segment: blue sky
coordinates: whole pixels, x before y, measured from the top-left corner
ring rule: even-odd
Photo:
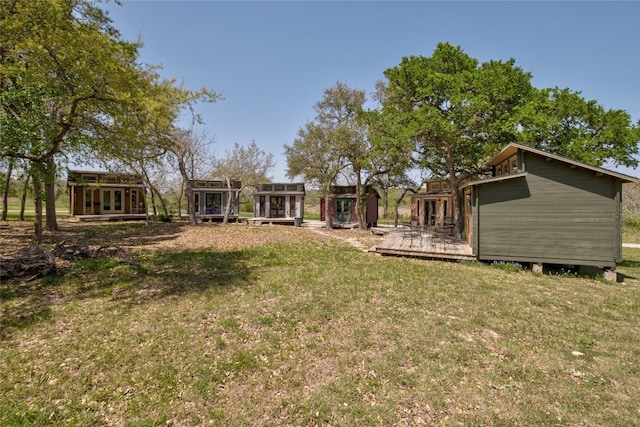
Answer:
[[[176,1],[123,1],[121,6],[109,3],[105,7],[126,40],[142,40],[141,61],[162,66],[161,76],[168,78],[175,77],[191,90],[206,87],[223,94],[225,99],[214,104],[201,104],[196,107],[205,122],[203,128],[215,138],[214,152],[220,156],[237,142],[244,146],[253,140],[265,151],[273,154],[277,164],[272,173],[274,180],[287,180],[283,145],[292,143],[301,127],[316,116],[312,106],[322,98],[323,90],[340,81],[370,95],[386,69],[398,65],[404,55],[431,55],[438,42],[450,42],[481,62],[514,58],[517,65],[532,73],[535,87],[567,87],[597,101],[606,108],[627,110],[635,122],[640,119],[640,2],[474,1]],[[637,176],[636,171],[626,169],[621,171]]]

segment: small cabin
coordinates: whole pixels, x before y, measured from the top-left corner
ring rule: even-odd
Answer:
[[[622,262],[622,184],[638,181],[629,176],[522,145],[511,143],[487,164],[491,171],[490,178],[469,182],[463,186],[466,238],[478,260],[529,262],[541,270],[543,264],[593,266],[615,271],[616,264]]]
[[[297,217],[300,224],[304,217],[304,210],[305,188],[304,183],[266,183],[257,185],[253,193],[253,212],[254,218],[251,222],[266,222],[271,223],[294,224]]]
[[[69,210],[70,214],[82,220],[113,219],[146,219],[147,211],[145,198],[146,192],[141,175],[119,173],[88,171],[68,170],[67,185],[69,192]]]
[[[229,193],[225,179],[200,179],[188,181],[193,194],[196,217],[204,221],[223,221]],[[239,213],[239,194],[242,188],[240,181],[234,180],[231,183],[231,202],[230,211],[228,217],[228,221],[237,221]]]
[[[446,180],[438,179],[432,179],[424,181],[424,191],[411,196],[411,212],[412,222],[427,229],[441,229],[452,224],[453,213],[452,210],[452,194],[449,184]]]
[[[323,197],[320,202],[320,217],[321,221],[326,221],[327,212],[331,217],[333,226],[350,228],[358,225],[357,214],[357,197],[356,186],[343,186],[338,185],[331,186],[328,204]],[[378,202],[380,197],[377,191],[373,188],[369,188],[365,209],[365,223],[368,227],[377,226],[378,216]]]

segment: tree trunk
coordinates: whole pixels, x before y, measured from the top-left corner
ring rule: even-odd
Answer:
[[[326,228],[330,230],[331,229],[333,228],[333,220],[330,205],[331,200],[330,199],[330,186],[328,186],[324,188],[325,210],[325,224]]]
[[[187,204],[188,208],[189,222],[191,226],[197,225],[197,221],[195,209],[195,203],[193,195],[193,190],[190,184],[190,178],[187,172],[185,162],[184,164],[184,159],[179,156],[176,156],[178,160],[179,169],[182,176],[183,182],[186,186],[186,192]],[[179,210],[179,216],[180,214],[180,210],[181,196],[178,200]]]
[[[228,222],[228,217],[230,212],[232,195],[231,183],[229,178],[225,176],[225,178],[227,185],[228,192],[226,204],[225,211],[224,210],[223,224],[227,224]]]
[[[43,168],[45,173],[44,178],[45,193],[46,213],[46,229],[50,231],[58,231],[59,227],[58,228],[55,204],[56,200],[56,190],[55,186],[56,174],[56,166],[53,158],[49,158]]]
[[[388,219],[388,207],[389,189],[386,183],[383,189],[382,187],[383,209],[383,217],[385,220]]]
[[[454,234],[456,238],[462,238],[463,219],[462,210],[462,200],[461,193],[458,188],[459,182],[458,177],[449,180],[451,188],[452,198],[452,210],[454,227]]]
[[[153,213],[154,218],[156,215],[157,217],[157,211],[155,199],[155,192],[153,188],[153,187],[150,186],[149,189],[150,189],[151,201]]]
[[[158,201],[163,214],[167,216],[169,215],[168,207],[166,202],[158,190],[153,186],[148,182],[149,188],[151,195],[152,203],[154,216],[157,216],[156,198]]]
[[[40,175],[41,169],[40,165],[34,165],[34,168],[32,168],[33,174],[34,199],[35,203],[35,241],[40,245],[43,241],[43,219],[42,198],[44,197],[43,193],[41,177]]]
[[[193,189],[188,181],[186,187],[186,193],[187,205],[189,220],[190,225],[197,225],[197,219],[196,215],[197,215],[195,204]]]
[[[7,220],[8,212],[8,203],[9,189],[11,181],[11,177],[15,160],[10,158],[8,162],[8,167],[5,179],[2,198],[2,211],[1,215],[0,220],[5,221]]]
[[[361,193],[363,193],[363,186],[362,186],[360,169],[354,170],[356,177],[356,201],[359,229],[364,231],[367,227],[365,215],[365,207],[367,199],[366,188],[364,190],[365,195]]]
[[[177,217],[180,219],[182,219],[182,206],[183,188],[185,188],[181,186],[181,188],[178,194],[177,201]]]
[[[394,209],[395,214],[394,219],[394,226],[398,228],[399,216],[399,207],[407,193],[410,192],[416,193],[416,191],[412,189],[409,189],[405,188],[402,193],[398,200],[396,202]]]
[[[160,192],[156,190],[158,200],[160,201],[160,205],[162,209],[163,213],[166,217],[169,217],[170,213],[169,205],[168,204],[164,197],[160,194]]]
[[[28,190],[29,182],[31,178],[31,171],[29,170],[28,169],[25,179],[23,187],[20,201],[21,201],[20,209],[19,218],[20,221],[24,221],[24,218],[26,203],[27,194]]]
[[[447,156],[446,161],[449,177],[448,181],[450,186],[452,197],[452,210],[454,229],[454,237],[458,238],[462,238],[463,218],[461,214],[462,201],[458,186],[460,181],[459,177],[456,175],[456,171],[454,165],[454,153],[456,146],[455,144],[450,144],[447,148]]]

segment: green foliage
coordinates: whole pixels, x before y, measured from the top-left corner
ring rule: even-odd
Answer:
[[[529,100],[520,110],[516,118],[520,129],[515,135],[517,141],[546,151],[601,167],[607,160],[619,165],[636,167],[638,163],[637,155],[640,151],[638,144],[640,140],[640,127],[632,123],[630,114],[621,110],[607,110],[594,100],[586,100],[578,92],[557,88],[535,90]]]
[[[181,109],[199,101],[215,102],[220,95],[204,88],[197,91],[190,91],[176,85],[174,80],[162,81],[153,66],[142,65],[138,60],[140,43],[124,41],[105,12],[88,0],[9,1],[1,0],[0,21],[1,70],[0,89],[0,126],[4,135],[0,140],[0,157],[21,158],[33,163],[32,173],[47,186],[52,184],[60,162],[79,154],[102,158],[119,158],[150,159],[149,152],[166,151],[170,134]],[[49,188],[46,207],[54,212],[52,192]]]
[[[431,57],[415,56],[405,57],[398,66],[384,71],[388,82],[381,90],[382,112],[397,136],[418,154],[418,162],[421,167],[429,170],[436,176],[449,178],[453,187],[459,177],[478,172],[487,158],[512,138],[512,129],[508,127],[508,120],[516,108],[523,104],[531,88],[530,75],[515,65],[514,59],[505,62],[491,61],[480,65],[460,48],[447,43],[440,43]]]
[[[153,218],[161,222],[171,222],[172,220],[174,215],[169,213],[170,214],[161,213],[157,215]]]

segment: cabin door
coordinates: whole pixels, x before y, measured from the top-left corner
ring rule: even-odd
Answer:
[[[130,211],[132,214],[136,214],[141,213],[142,210],[138,204],[139,203],[138,196],[138,190],[136,189],[131,189],[130,194]]]
[[[270,196],[270,218],[285,218],[285,196]]]
[[[123,213],[123,189],[102,189],[102,213],[109,214],[119,213]]]
[[[349,223],[351,220],[351,199],[335,199],[335,218],[336,222],[341,223]]]
[[[436,222],[437,212],[437,200],[424,200],[424,210],[423,208],[424,215],[424,224],[428,226],[435,226]]]
[[[205,214],[221,214],[222,212],[221,208],[222,200],[221,193],[205,193]]]
[[[83,214],[85,215],[89,215],[94,214],[93,205],[93,190],[89,188],[88,188],[84,190],[84,210]]]

